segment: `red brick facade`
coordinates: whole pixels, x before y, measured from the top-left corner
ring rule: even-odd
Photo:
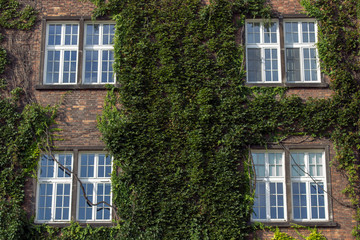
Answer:
[[[31,82],[29,89],[33,94],[38,102],[44,105],[52,105],[60,103],[58,122],[58,127],[62,129],[61,135],[64,140],[56,143],[57,147],[63,150],[67,149],[72,150],[74,146],[82,148],[98,146],[98,150],[105,145],[101,140],[101,135],[96,126],[96,122],[97,116],[101,114],[106,94],[106,90],[101,88],[95,89],[48,89],[43,87],[41,78],[43,42],[44,24],[40,23],[42,19],[48,19],[52,17],[58,17],[58,21],[64,20],[69,17],[80,17],[90,18],[94,5],[87,1],[71,0],[62,1],[56,0],[47,0],[27,1],[23,0],[28,4],[34,6],[39,13],[39,20],[34,29],[30,32],[31,38],[30,51],[32,72],[27,81]],[[332,201],[332,207],[333,221],[337,225],[330,227],[318,227],[329,239],[353,239],[351,231],[355,224],[352,218],[354,211],[341,205],[335,201]],[[303,9],[298,0],[269,0],[269,3],[278,16],[287,16],[299,14],[304,14]],[[346,182],[344,176],[333,167],[328,166],[330,169],[330,179],[331,183],[329,187],[334,197],[349,204],[349,200],[341,192]],[[317,98],[325,98],[330,97],[332,93],[328,87],[308,87],[306,88],[289,88],[288,95],[295,94],[305,99],[310,97]],[[35,188],[36,182],[30,180],[27,185],[27,190],[26,207],[32,215],[35,211]],[[270,239],[274,233],[264,231],[256,234],[262,239]],[[316,141],[308,141],[303,144],[323,144],[332,146],[332,144],[326,140]],[[290,228],[286,227],[280,229],[294,236],[298,235]],[[334,158],[334,150],[330,146],[330,163]]]

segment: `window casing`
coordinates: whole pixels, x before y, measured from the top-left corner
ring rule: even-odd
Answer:
[[[44,61],[43,83],[46,85],[59,85],[94,84],[111,84],[115,83],[113,67],[114,60],[113,41],[115,24],[107,22],[91,23],[80,24],[80,22],[71,22],[61,23],[49,21],[46,25],[45,50]],[[83,35],[83,38],[79,37]]]
[[[272,20],[270,24],[260,20],[250,20],[246,21],[246,57],[247,83],[251,84],[264,83],[279,83],[321,83],[321,75],[316,46],[317,38],[317,25],[314,19],[292,19],[279,22]]]
[[[59,164],[47,155],[43,155],[40,160],[38,176],[36,207],[36,217],[35,222],[40,223],[55,223],[68,222],[75,217],[78,221],[91,222],[109,222],[112,218],[112,211],[110,207],[104,203],[96,204],[103,201],[112,205],[111,177],[112,167],[112,158],[104,153],[84,153],[78,154],[78,163],[74,161],[74,155],[70,153],[58,154],[53,155],[61,163]],[[60,164],[72,171],[74,164],[78,166],[77,174],[81,181],[85,190],[87,198],[96,205],[91,206],[87,203],[79,183],[73,178],[72,174],[63,169]],[[78,194],[73,194],[75,190]]]
[[[253,165],[255,170],[256,182],[255,197],[253,209],[252,221],[271,222],[324,222],[329,221],[329,205],[327,191],[326,151],[322,150],[311,150],[295,149],[288,152],[281,150],[252,150]]]

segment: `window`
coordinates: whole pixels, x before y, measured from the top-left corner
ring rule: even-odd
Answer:
[[[326,189],[325,166],[323,152],[293,151],[295,152],[291,152],[291,172],[292,192],[293,218],[296,220],[322,220],[327,219],[326,203],[327,199],[324,192]]]
[[[281,76],[280,65],[280,55],[279,32],[278,22],[262,23],[264,22],[257,21],[253,22],[247,22],[246,27],[246,45],[247,67],[247,81],[250,83],[258,83],[267,82],[269,83],[280,82]]]
[[[276,21],[272,21],[269,23],[258,20],[250,20],[246,22],[246,57],[247,79],[247,83],[280,83],[284,81],[287,83],[320,83],[321,81],[319,66],[316,47],[317,37],[317,26],[315,20],[304,19],[300,20],[286,20],[281,24]],[[283,31],[278,30],[282,25]],[[286,62],[280,62],[282,58]],[[284,52],[279,50],[284,48]],[[280,68],[283,63],[284,68]],[[282,81],[282,76],[286,77]],[[282,73],[282,69],[285,71]]]
[[[104,201],[111,204],[111,184],[110,180],[111,174],[111,157],[104,154],[98,154],[88,153],[86,154],[81,154],[80,161],[80,178],[83,184],[87,197],[90,201],[98,203]],[[78,216],[78,220],[83,221],[102,221],[111,219],[111,208],[103,203],[96,206],[90,206],[87,202],[85,198],[81,189],[79,187],[79,197]]]
[[[255,166],[256,183],[254,207],[253,208],[254,211],[252,216],[253,220],[285,220],[286,218],[285,193],[285,183],[284,160],[284,154],[281,152],[256,152],[252,153],[254,168]]]
[[[259,150],[257,151],[252,151],[252,158],[255,171],[256,180],[255,197],[253,208],[252,221],[259,221],[268,222],[295,221],[299,222],[310,221],[329,221],[328,206],[326,176],[325,151],[321,150],[292,150],[287,153],[279,150],[265,151]],[[285,198],[290,194],[292,198]],[[286,184],[288,180],[292,184]]]
[[[320,82],[320,74],[317,57],[317,51],[315,46],[316,40],[316,25],[314,21],[301,21],[284,21],[285,35],[285,51],[286,73],[286,77],[288,82]]]
[[[70,173],[63,170],[51,157],[45,155],[41,157],[38,188],[37,211],[37,219],[39,222],[52,221],[69,221],[70,219],[71,204],[70,203],[71,195],[72,177]],[[55,156],[62,165],[71,170],[73,163],[73,158],[71,154],[56,154]]]
[[[46,34],[45,55],[43,80],[44,84],[52,85],[59,84],[102,84],[115,83],[114,78],[113,65],[114,61],[113,42],[115,24],[109,23],[94,23],[84,24],[85,31],[80,27],[80,23],[76,22],[58,23],[53,23],[49,22],[46,27]],[[80,38],[82,32],[85,32],[84,39]],[[83,71],[78,71],[81,66]],[[80,67],[78,63],[83,63]],[[79,48],[83,45],[82,49]]]
[[[86,24],[85,44],[84,73],[84,83],[88,84],[97,83],[114,83],[113,70],[112,66],[114,62],[114,57],[113,48],[112,44],[114,36],[114,24]]]
[[[112,217],[111,214],[111,208],[103,202],[111,204],[112,200],[111,187],[111,181],[112,163],[111,156],[101,153],[81,153],[79,156],[79,163],[73,161],[73,154],[67,153],[65,154],[55,154],[56,162],[46,154],[41,157],[39,168],[36,208],[36,222],[42,223],[47,222],[67,222],[75,218],[80,221],[87,221],[91,222],[102,221],[110,221]],[[90,206],[86,201],[79,183],[75,184],[72,182],[76,180],[71,173],[63,169],[61,165],[71,170],[74,169],[74,164],[79,167],[78,175],[82,183],[85,190],[86,196],[95,206]],[[73,187],[78,185],[78,196],[72,196]],[[75,207],[78,209],[72,209],[71,206]],[[76,205],[71,203],[77,201]]]

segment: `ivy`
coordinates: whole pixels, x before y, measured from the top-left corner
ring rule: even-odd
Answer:
[[[124,222],[120,231],[125,239],[243,239],[252,231],[248,224],[253,198],[249,184],[251,177],[247,160],[249,146],[279,142],[289,136],[298,135],[331,138],[338,153],[334,162],[350,176],[350,188],[346,189],[356,204],[358,194],[354,187],[358,180],[358,129],[359,121],[358,84],[356,78],[358,74],[359,34],[356,21],[355,1],[303,1],[302,3],[310,14],[319,20],[319,39],[318,46],[322,69],[332,79],[331,87],[335,93],[332,98],[303,100],[296,96],[288,96],[285,88],[251,88],[244,86],[243,48],[236,43],[237,30],[243,27],[245,18],[259,17],[270,18],[271,14],[264,1],[237,1],[216,0],[205,6],[201,1],[192,0],[172,1],[108,1],[108,3],[97,1],[99,7],[94,15],[111,14],[116,22],[115,67],[120,88],[114,88],[109,91],[103,113],[99,120],[99,127],[108,148],[115,157],[115,166],[121,169],[120,174],[113,176],[114,201]]]
[[[99,127],[108,149],[114,157],[114,166],[122,171],[115,171],[112,177],[113,199],[122,221],[114,227],[82,227],[76,222],[65,228],[32,225],[25,216],[23,208],[25,178],[34,174],[44,133],[53,123],[56,112],[53,108],[30,104],[22,108],[19,96],[21,90],[14,89],[12,98],[0,97],[0,239],[245,239],[254,229],[248,222],[252,212],[253,196],[250,186],[252,176],[251,163],[247,162],[249,147],[253,145],[263,146],[296,135],[330,138],[334,143],[337,155],[332,163],[349,176],[349,186],[344,190],[351,198],[358,212],[355,220],[360,221],[359,197],[359,152],[360,148],[359,115],[360,111],[359,66],[358,62],[360,51],[358,20],[359,4],[356,0],[303,0],[302,4],[310,15],[319,20],[319,35],[318,48],[322,69],[331,79],[331,87],[335,94],[331,98],[303,100],[296,96],[287,96],[287,88],[250,87],[244,86],[245,72],[243,68],[244,50],[236,39],[247,18],[260,17],[267,19],[271,18],[271,11],[265,0],[215,0],[206,5],[200,0],[106,0],[92,0],[98,6],[93,17],[111,15],[116,22],[115,53],[116,59],[115,68],[119,88],[110,87],[102,115],[99,119]],[[30,29],[36,18],[33,9],[21,6],[14,0],[0,1],[0,26],[5,28]],[[7,60],[5,51],[0,50],[0,73],[2,73]],[[321,234],[314,229],[306,239],[324,239]],[[276,231],[273,239],[290,239],[286,234]],[[354,229],[354,234],[358,236],[358,229]]]

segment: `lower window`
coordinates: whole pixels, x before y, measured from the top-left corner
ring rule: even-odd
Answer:
[[[64,154],[56,154],[53,156],[56,160],[47,155],[43,155],[40,160],[38,178],[37,196],[36,205],[36,222],[42,223],[49,222],[67,222],[75,218],[80,221],[110,221],[112,217],[110,205],[112,202],[111,183],[112,161],[111,156],[101,153],[82,153],[79,157],[79,163],[74,162],[74,155],[70,153]],[[79,171],[78,175],[85,191],[85,195],[78,182],[78,194],[77,198],[72,196],[74,181],[77,181],[70,172],[64,169],[64,167],[71,171],[74,169],[74,165],[78,166]],[[77,204],[72,204],[73,201],[77,201]],[[76,205],[77,209],[70,208]]]
[[[325,150],[299,150],[289,151],[286,155],[284,150],[271,151],[253,150],[252,157],[255,174],[256,184],[252,218],[253,221],[274,222],[297,221],[301,222],[306,221],[329,221],[329,216],[328,200],[326,194],[327,188]],[[291,184],[286,184],[289,180]],[[290,194],[290,198],[285,197]]]

